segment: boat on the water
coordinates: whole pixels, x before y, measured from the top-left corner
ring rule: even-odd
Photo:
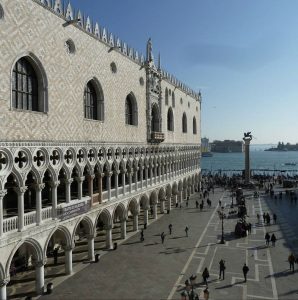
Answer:
[[[288,166],[295,166],[298,164],[294,162],[288,162],[283,165]]]
[[[211,152],[202,152],[202,157],[212,157],[213,155],[213,153]]]

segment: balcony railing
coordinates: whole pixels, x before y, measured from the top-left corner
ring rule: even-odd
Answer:
[[[154,143],[160,143],[164,141],[165,137],[164,133],[160,132],[152,132],[151,135],[151,142]]]

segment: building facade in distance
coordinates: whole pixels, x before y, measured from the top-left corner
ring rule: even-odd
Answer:
[[[239,152],[243,152],[243,141],[226,140],[222,141],[221,141],[216,140],[212,142],[211,147],[211,151],[213,152],[228,153]]]
[[[35,269],[36,279],[36,291],[39,295],[45,287],[44,275],[47,271],[47,262],[54,249],[60,247],[60,254],[65,256],[65,274],[71,274],[73,250],[78,237],[83,237],[88,245],[88,258],[94,260],[94,241],[100,233],[105,235],[106,248],[113,248],[114,227],[120,228],[121,238],[126,239],[126,222],[133,222],[132,230],[136,231],[141,220],[145,226],[160,213],[170,212],[171,208],[191,194],[199,185],[200,171],[200,127],[201,96],[160,68],[160,58],[157,64],[153,58],[152,43],[148,40],[145,57],[88,18],[83,18],[80,10],[75,16],[71,4],[63,8],[61,0],[0,0],[0,62],[1,66],[0,77],[0,260],[0,299],[7,299],[6,285],[19,270]]]

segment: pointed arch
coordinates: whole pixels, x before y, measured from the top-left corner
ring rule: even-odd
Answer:
[[[167,127],[168,131],[174,131],[174,119],[172,107],[169,107],[167,117]]]
[[[185,111],[183,114],[182,121],[182,131],[183,133],[187,133],[187,119]]]
[[[157,104],[155,104],[152,106],[151,113],[151,131],[154,132],[160,132],[160,116],[159,109]]]
[[[125,123],[128,125],[132,125],[137,126],[138,124],[138,110],[136,98],[132,92],[131,93],[127,95],[125,102]]]
[[[196,119],[197,118],[193,117],[193,134],[197,134],[197,124]]]
[[[168,105],[168,99],[169,95],[167,94],[169,94],[168,89],[166,86],[165,93],[165,105]]]

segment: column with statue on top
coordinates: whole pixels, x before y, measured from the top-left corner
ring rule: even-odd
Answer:
[[[248,133],[244,133],[243,142],[244,140],[245,146],[245,183],[248,184],[249,184],[250,180],[250,157],[249,153],[250,147],[250,143],[252,139],[252,135],[251,132],[246,132]]]

